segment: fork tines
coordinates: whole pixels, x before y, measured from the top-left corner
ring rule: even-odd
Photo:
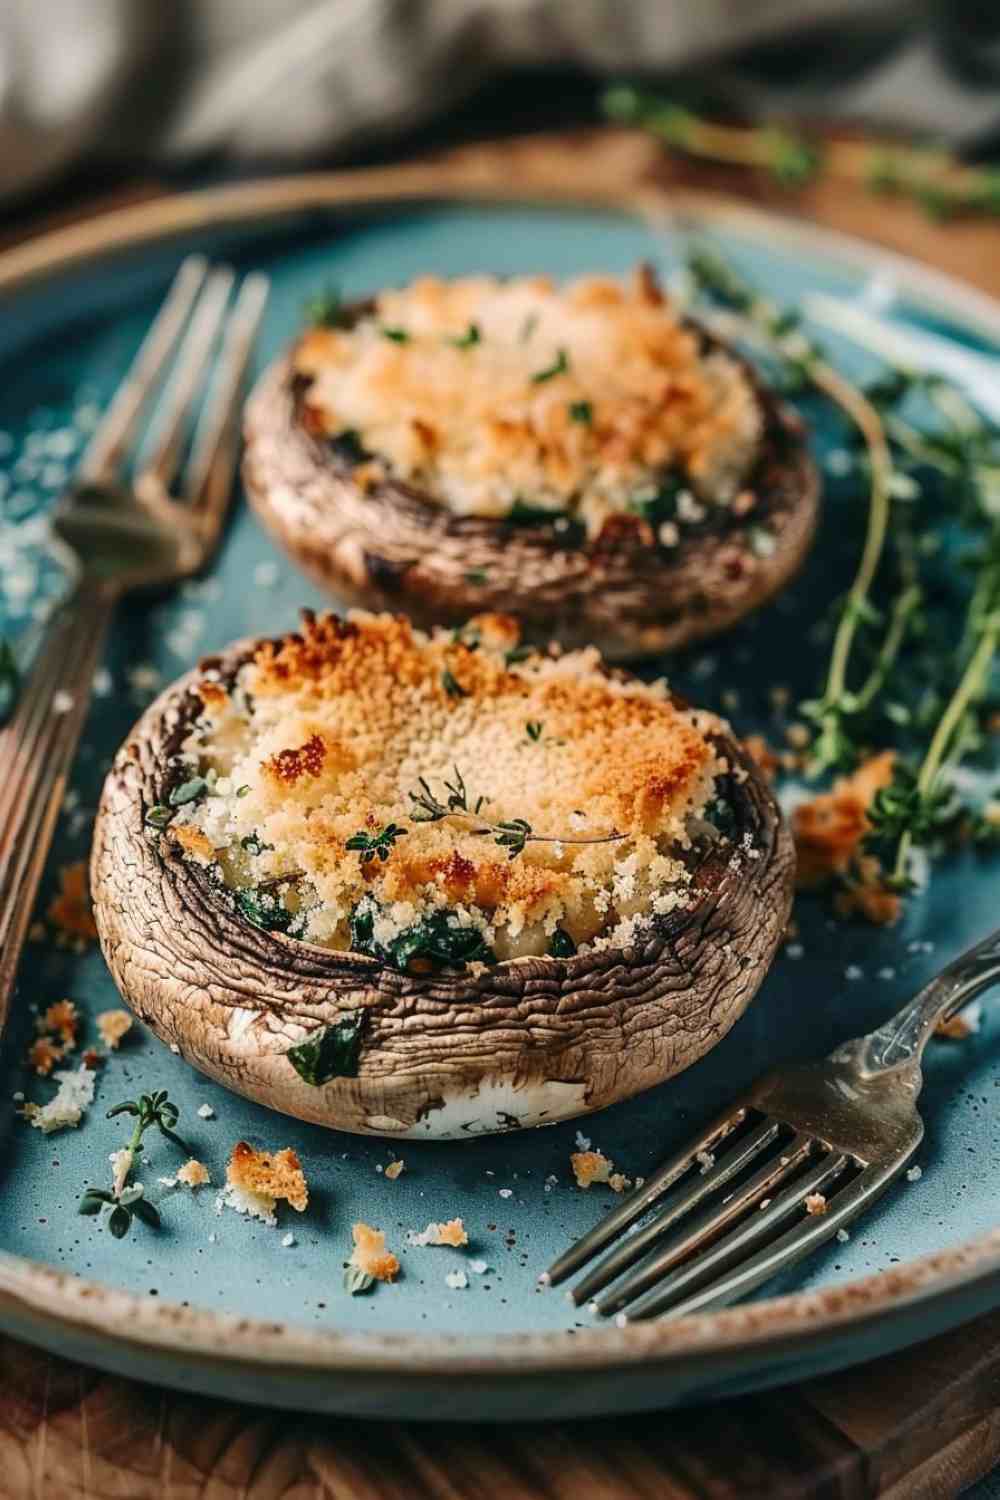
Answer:
[[[723,1305],[743,1295],[832,1236],[883,1184],[882,1175],[853,1157],[746,1105],[720,1119],[669,1161],[544,1273],[541,1282],[554,1285],[573,1275],[615,1240],[614,1246],[566,1295],[600,1316],[615,1315],[620,1324],[670,1311],[672,1317]]]

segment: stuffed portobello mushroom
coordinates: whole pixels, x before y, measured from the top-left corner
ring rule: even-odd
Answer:
[[[98,816],[91,875],[101,946],[122,994],[138,1015],[190,1062],[239,1093],[306,1120],[359,1133],[446,1138],[547,1123],[597,1109],[664,1080],[698,1059],[730,1029],[761,983],[789,916],[793,860],[791,841],[769,788],[722,721],[604,665],[597,652],[526,649],[511,618],[483,615],[459,630],[421,634],[402,616],[305,616],[300,634],[236,645],[172,685],[141,717],[109,772]]]
[[[734,351],[676,311],[645,267],[627,280],[590,276],[559,287],[546,278],[419,280],[365,302],[316,308],[314,325],[265,373],[247,405],[244,477],[247,494],[264,524],[309,576],[346,602],[404,611],[419,623],[455,623],[485,610],[517,612],[533,640],[559,639],[566,648],[594,643],[607,658],[636,657],[671,649],[728,626],[773,595],[799,567],[815,528],[818,483],[799,419]]]

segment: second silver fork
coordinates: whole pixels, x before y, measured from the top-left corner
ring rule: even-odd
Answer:
[[[236,276],[227,266],[211,270],[202,256],[185,259],[128,372],[89,445],[52,525],[72,555],[76,574],[70,595],[54,614],[39,645],[32,670],[8,723],[0,731],[0,1029],[5,1021],[19,956],[69,770],[90,700],[94,674],[115,605],[127,591],[179,582],[205,565],[221,534],[235,473],[243,383],[268,291],[267,279],[254,273],[244,280],[231,310],[227,310]],[[172,361],[174,366],[145,445],[135,444],[140,424]],[[189,461],[181,460],[193,431]]]
[[[898,1014],[870,1035],[845,1043],[823,1061],[784,1067],[764,1077],[549,1268],[540,1280],[551,1285],[571,1277],[608,1246],[615,1246],[571,1289],[571,1299],[621,1323],[665,1314],[676,1317],[728,1305],[813,1252],[864,1212],[909,1166],[925,1132],[915,1104],[922,1084],[921,1055],[936,1027],[1000,979],[1000,930],[970,948],[920,991]]]

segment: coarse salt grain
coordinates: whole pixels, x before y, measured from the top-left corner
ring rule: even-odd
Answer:
[[[499,1191],[499,1196],[504,1199],[508,1199],[512,1197],[512,1189],[508,1188],[501,1188]]]
[[[917,1164],[908,1169],[906,1176],[907,1180],[911,1182],[917,1182],[922,1176],[922,1170]]]
[[[445,1280],[448,1287],[452,1289],[466,1289],[468,1286],[468,1279],[466,1273],[461,1270],[454,1270],[446,1273]]]
[[[215,1118],[215,1109],[207,1102],[198,1107],[197,1113],[199,1117],[205,1120],[209,1120]]]

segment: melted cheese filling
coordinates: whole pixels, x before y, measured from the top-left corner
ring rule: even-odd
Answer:
[[[596,536],[609,515],[643,511],[669,473],[680,486],[680,519],[698,520],[705,505],[728,505],[741,489],[760,445],[761,417],[758,400],[743,369],[723,351],[701,352],[699,336],[685,326],[645,269],[627,283],[606,277],[585,276],[559,289],[545,276],[500,281],[483,276],[446,282],[429,276],[378,296],[374,311],[349,328],[314,328],[303,336],[295,352],[295,370],[312,381],[304,398],[309,429],[333,438],[349,431],[376,462],[364,465],[366,484],[387,471],[458,514],[502,518],[521,506],[574,515]]]
[[[477,930],[498,959],[546,953],[558,927],[577,944],[625,946],[653,915],[687,904],[689,875],[680,856],[690,843],[689,822],[705,808],[722,767],[708,736],[719,724],[712,716],[675,707],[662,686],[608,680],[595,650],[510,661],[518,627],[504,616],[481,616],[456,634],[422,635],[400,618],[353,613],[348,619],[307,617],[302,634],[260,647],[230,688],[209,678],[199,686],[203,709],[184,747],[184,774],[207,777],[205,794],[179,807],[168,831],[187,857],[210,867],[231,889],[260,891],[296,916],[296,936],[337,949],[351,947],[351,918],[360,907],[370,914],[375,942],[383,946],[430,916]],[[448,807],[448,784],[463,789],[467,812],[422,822],[413,793]],[[376,842],[390,823],[402,831],[367,858],[357,839]],[[531,830],[519,851],[500,841],[504,822],[521,831]]]

